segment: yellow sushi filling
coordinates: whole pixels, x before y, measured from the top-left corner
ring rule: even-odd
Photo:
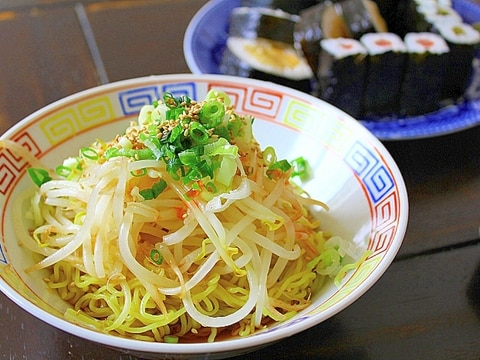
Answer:
[[[270,66],[282,68],[293,68],[299,65],[302,60],[290,45],[284,43],[263,39],[257,39],[255,43],[248,43],[244,44],[244,49],[247,54],[255,58],[259,62]]]

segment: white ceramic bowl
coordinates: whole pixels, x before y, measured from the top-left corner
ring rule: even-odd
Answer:
[[[255,135],[263,148],[270,145],[275,146],[280,158],[293,159],[299,156],[304,156],[314,169],[315,177],[305,185],[307,191],[330,206],[330,211],[321,218],[324,228],[371,250],[373,254],[356,270],[348,274],[340,286],[328,285],[321,292],[314,295],[312,305],[290,320],[247,337],[220,341],[215,343],[179,344],[153,343],[128,339],[97,332],[66,321],[62,315],[65,304],[55,295],[48,291],[39,274],[25,274],[24,269],[33,262],[32,256],[18,245],[12,223],[12,207],[21,191],[32,185],[26,174],[27,163],[4,149],[0,149],[0,207],[2,216],[0,226],[0,290],[21,307],[49,324],[74,335],[145,357],[169,356],[169,358],[197,357],[220,358],[248,352],[309,328],[331,317],[354,302],[378,280],[392,262],[402,242],[406,230],[408,217],[408,199],[403,179],[394,161],[381,143],[354,119],[328,104],[306,94],[266,82],[218,75],[185,75],[148,76],[93,88],[73,95],[45,107],[26,118],[3,135],[3,139],[12,139],[29,149],[36,157],[53,166],[68,156],[77,154],[79,148],[88,145],[96,138],[109,139],[123,130],[130,120],[135,119],[141,106],[161,97],[163,91],[169,91],[176,95],[185,94],[194,99],[202,99],[210,88],[222,89],[230,95],[239,112],[253,114],[256,118],[254,125]]]

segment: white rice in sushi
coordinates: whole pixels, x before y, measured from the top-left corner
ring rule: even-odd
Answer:
[[[480,42],[480,33],[474,28],[470,25],[465,23],[448,23],[440,22],[435,24],[436,28],[442,37],[452,44],[473,45]]]
[[[320,42],[322,49],[337,59],[341,59],[350,56],[361,54],[367,55],[367,51],[365,47],[357,40],[349,38],[334,38],[332,39],[324,39]]]
[[[395,52],[406,52],[406,48],[405,44],[401,38],[397,34],[391,33],[385,32],[387,33],[372,33],[364,34],[360,39],[361,43],[365,46],[367,50],[370,55],[376,55],[383,54],[390,51]]]
[[[426,21],[431,24],[438,22],[462,22],[462,16],[450,6],[444,6],[436,4],[432,6],[430,5],[420,5],[417,7],[417,11],[424,16]]]
[[[408,52],[413,53],[419,53],[444,54],[449,52],[449,48],[444,38],[437,34],[428,32],[421,32],[417,33],[407,33],[405,36],[404,41],[407,48]]]

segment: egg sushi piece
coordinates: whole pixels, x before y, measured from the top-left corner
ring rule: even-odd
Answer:
[[[304,56],[291,45],[285,43],[262,38],[250,39],[230,36],[227,40],[227,46],[222,58],[220,69],[224,74],[255,78],[274,82],[294,88],[306,92],[310,92],[310,79],[313,78],[313,73]]]
[[[470,25],[462,22],[435,22],[434,27],[446,41],[450,49],[447,66],[448,70],[445,77],[445,84],[442,90],[442,99],[447,100],[456,101],[463,97],[464,93],[468,86],[473,72],[472,64],[480,42],[480,33]]]
[[[310,83],[313,73],[302,52],[294,47],[294,26],[300,17],[278,10],[274,10],[266,8],[240,7],[232,11],[228,38],[226,42],[226,47],[222,55],[219,67],[220,72],[224,74],[253,78],[275,82],[284,85],[303,91],[309,92],[311,88]]]
[[[407,50],[407,61],[399,101],[399,113],[405,116],[416,116],[437,110],[439,107],[443,85],[447,68],[449,48],[445,40],[438,34],[426,32],[420,33],[407,33],[404,39]]]
[[[343,110],[356,118],[361,117],[364,95],[364,87],[367,68],[367,51],[363,45],[357,40],[349,38],[336,38],[332,39],[324,39],[320,41],[321,48],[318,77],[319,81],[319,92],[318,96]]]
[[[367,50],[369,55],[368,60],[368,69],[365,84],[365,90],[363,111],[365,117],[373,117],[392,116],[398,112],[398,100],[406,62],[406,46],[402,39],[397,35],[392,33],[369,33],[362,36],[360,40]]]

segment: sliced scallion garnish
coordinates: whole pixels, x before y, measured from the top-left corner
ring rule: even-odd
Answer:
[[[47,170],[39,168],[28,168],[27,171],[30,177],[35,184],[40,187],[40,186],[49,181],[52,180]]]

